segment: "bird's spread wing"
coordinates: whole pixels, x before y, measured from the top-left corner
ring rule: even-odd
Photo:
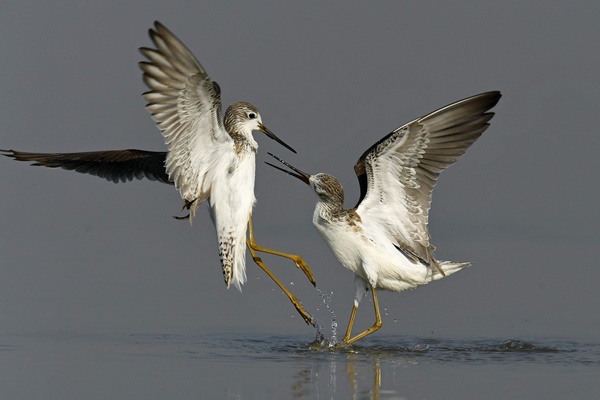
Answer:
[[[150,90],[143,95],[148,102],[147,108],[163,133],[169,150],[166,161],[166,171],[185,200],[192,201],[198,200],[196,205],[210,195],[210,179],[207,175],[214,169],[211,164],[227,151],[233,152],[232,140],[223,127],[221,115],[220,89],[216,82],[212,81],[202,66],[189,49],[173,34],[159,22],[155,22],[155,29],[148,31],[156,49],[143,48],[139,50],[150,60],[140,63],[144,81]]]
[[[427,227],[432,191],[441,172],[450,165],[471,146],[488,127],[488,122],[494,114],[487,111],[497,104],[501,96],[499,92],[487,92],[456,102],[400,127],[376,143],[363,154],[355,165],[355,170],[361,186],[361,196],[356,210],[361,217],[377,221],[380,226],[384,226],[391,239],[401,248],[407,245],[416,252],[415,256],[425,263],[434,261],[432,254],[434,248],[430,243],[430,237]]]
[[[36,153],[11,150],[0,150],[5,153],[3,155],[14,158],[15,160],[32,162],[36,166],[43,166],[51,168],[61,168],[97,176],[116,183],[145,178],[165,183],[172,184],[165,170],[164,164],[167,152],[156,152],[132,149],[122,150],[100,151],[72,153]]]

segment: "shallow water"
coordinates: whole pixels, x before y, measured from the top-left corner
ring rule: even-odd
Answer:
[[[497,398],[594,398],[600,388],[600,344],[565,340],[531,339],[527,340],[422,338],[405,336],[377,336],[365,339],[354,346],[341,346],[303,336],[232,332],[191,335],[165,334],[142,334],[106,336],[45,335],[0,337],[0,398],[55,399],[95,398],[162,399],[190,398],[207,399],[264,399],[269,398],[352,399]]]

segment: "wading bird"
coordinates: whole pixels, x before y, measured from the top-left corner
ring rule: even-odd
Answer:
[[[288,258],[294,261],[314,286],[315,280],[309,267],[300,256],[285,253],[258,246],[255,241],[251,215],[254,203],[255,155],[258,146],[252,135],[252,131],[260,131],[292,151],[296,152],[266,128],[256,107],[246,102],[237,102],[230,105],[221,120],[220,87],[210,77],[191,51],[172,33],[159,22],[155,22],[155,28],[148,31],[155,48],[140,48],[141,53],[149,60],[139,63],[144,81],[150,90],[142,95],[148,102],[146,107],[162,132],[169,152],[153,152],[135,149],[76,153],[35,153],[5,150],[5,155],[20,161],[30,161],[36,165],[54,168],[58,167],[98,176],[114,182],[145,178],[175,185],[184,200],[184,208],[188,209],[191,222],[199,205],[207,199],[211,218],[215,226],[225,285],[234,284],[239,290],[246,280],[245,251],[247,246],[256,264],[265,271],[285,293],[307,323],[314,324],[312,318],[292,293],[275,277],[258,256],[257,251]]]
[[[435,248],[430,242],[430,235],[427,227],[432,191],[440,173],[450,165],[472,145],[488,127],[494,113],[486,112],[496,105],[502,95],[495,91],[477,95],[451,104],[400,127],[383,138],[364,152],[354,167],[360,186],[360,198],[355,208],[345,209],[343,188],[335,177],[322,173],[310,175],[269,153],[292,171],[268,164],[297,178],[312,187],[318,198],[312,223],[343,266],[354,273],[356,290],[353,306],[343,342],[350,344],[378,330],[382,323],[376,289],[399,291],[415,288],[454,273],[472,264],[468,262],[438,261],[433,255]],[[373,326],[351,338],[352,330],[359,302],[370,289],[372,295],[376,320]]]

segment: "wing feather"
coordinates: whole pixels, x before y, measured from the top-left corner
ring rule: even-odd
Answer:
[[[200,63],[193,54],[178,38],[159,22],[155,22],[154,29],[150,29],[149,34],[155,48],[141,48],[141,53],[148,59],[139,64],[143,72],[143,80],[150,90],[143,95],[148,102],[146,107],[162,132],[169,150],[166,159],[166,171],[184,199],[191,202],[197,200],[196,206],[210,195],[210,184],[212,180],[206,177],[213,168],[213,164],[228,152],[234,153],[233,141],[224,128],[221,118],[220,87],[212,81]]]
[[[35,166],[43,166],[51,168],[60,168],[97,176],[116,183],[145,178],[169,184],[173,184],[169,179],[164,166],[167,153],[130,149],[125,150],[116,150],[72,153],[36,153],[11,150],[1,150],[5,155],[19,161],[31,162]]]
[[[451,104],[400,127],[389,134],[365,151],[356,164],[355,169],[361,188],[361,195],[357,206],[357,211],[361,218],[375,220],[381,226],[385,226],[390,239],[400,247],[409,245],[424,262],[435,262],[432,253],[434,248],[430,243],[430,236],[427,228],[432,192],[440,173],[459,158],[479,137],[487,128],[494,113],[486,112],[496,105],[502,95],[494,91],[480,94]]]

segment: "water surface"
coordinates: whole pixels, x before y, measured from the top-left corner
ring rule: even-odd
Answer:
[[[374,335],[352,346],[342,346],[304,336],[238,332],[212,333],[196,335],[166,334],[140,334],[105,336],[69,335],[0,336],[0,370],[2,382],[0,393],[1,398],[56,399],[86,398],[171,399],[183,398],[214,399],[263,399],[270,398],[351,399],[493,398],[593,398],[600,388],[600,343],[547,339],[456,339]]]

